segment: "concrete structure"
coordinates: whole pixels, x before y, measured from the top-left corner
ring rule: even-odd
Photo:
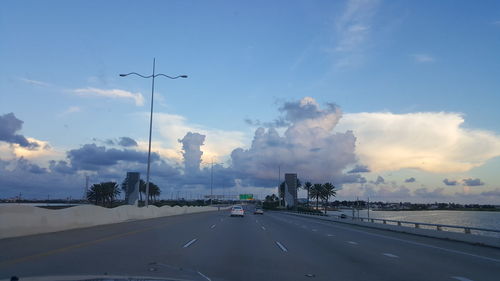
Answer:
[[[0,206],[0,239],[4,238],[60,231],[122,222],[126,221],[146,219],[185,214],[218,210],[218,207],[195,207],[165,206],[161,207],[151,206],[144,208],[126,205],[110,209],[92,205],[85,205],[57,210],[51,210],[33,206],[21,205],[12,205],[8,206]]]
[[[293,208],[297,206],[297,174],[295,173],[286,173],[285,176],[285,190],[284,194],[285,194],[284,198],[286,208]]]
[[[140,173],[136,172],[127,172],[126,181],[125,201],[130,205],[133,205],[138,206],[139,193],[140,187],[139,188],[140,182]]]

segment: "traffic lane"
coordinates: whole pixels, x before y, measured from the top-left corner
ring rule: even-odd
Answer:
[[[336,228],[336,229],[349,231],[348,233],[353,231],[368,234],[371,236],[376,236],[391,237],[395,239],[402,239],[406,241],[410,241],[414,244],[424,244],[431,248],[443,248],[452,251],[467,253],[472,256],[476,255],[485,257],[493,260],[500,261],[500,250],[497,248],[466,243],[457,241],[441,239],[410,234],[379,229],[365,227],[322,220],[312,217],[311,218],[298,216],[275,212],[274,214],[284,215],[295,222],[300,223],[309,223],[315,225],[331,226]]]
[[[14,260],[18,258],[45,252],[50,251],[56,248],[63,248],[78,244],[123,234],[133,231],[145,231],[151,228],[166,224],[170,225],[190,223],[190,219],[194,217],[200,217],[210,216],[211,211],[204,213],[180,215],[149,219],[124,222],[120,223],[103,225],[49,233],[10,238],[0,239],[0,265],[3,261],[10,260]]]
[[[310,274],[311,266],[315,261],[301,255],[290,255],[287,249],[283,250],[280,246],[280,238],[267,228],[263,229],[260,221],[263,217],[247,213],[243,218],[237,217],[229,218],[215,231],[189,247],[186,252],[191,254],[184,256],[183,263],[200,270],[212,280],[311,280],[305,275]]]
[[[466,252],[451,250],[445,251],[444,248],[395,237],[371,233],[367,229],[359,230],[345,226],[338,226],[334,224],[325,222],[319,222],[306,218],[290,219],[290,216],[281,217],[277,215],[276,219],[297,227],[296,222],[303,223],[311,223],[308,228],[322,240],[326,237],[333,238],[327,234],[334,235],[335,239],[350,244],[364,253],[357,253],[364,256],[366,251],[380,254],[379,259],[392,260],[394,261],[399,260],[400,264],[397,271],[403,273],[408,271],[412,275],[418,275],[427,280],[439,280],[445,278],[458,277],[473,280],[496,280],[498,272],[500,272],[499,262],[494,260],[475,255],[467,255]],[[388,232],[391,234],[400,234]]]
[[[34,252],[34,256],[26,256],[20,259],[4,260],[0,264],[0,278],[6,278],[12,275],[32,276],[72,274],[110,274],[147,275],[171,277],[173,272],[172,268],[168,262],[175,259],[175,255],[180,255],[176,252],[185,242],[186,238],[195,235],[204,229],[209,229],[211,223],[219,221],[221,214],[216,212],[185,215],[183,219],[178,220],[173,217],[167,217],[151,221],[153,227],[141,232],[135,232],[136,224],[127,224],[133,228],[130,235],[122,235],[116,236],[116,231],[127,231],[132,230],[119,226],[113,233],[110,239],[102,240],[102,235],[98,235],[96,240],[87,240],[79,244],[73,244],[68,247],[58,248],[57,238],[66,238],[65,235],[75,234],[75,232],[58,233],[51,241],[52,249],[46,252]],[[99,232],[100,227],[95,227],[94,231]]]
[[[353,229],[376,234],[409,240],[419,243],[422,243],[434,246],[459,250],[477,255],[486,256],[500,261],[500,250],[497,248],[487,246],[475,245],[469,243],[450,240],[428,237],[417,235],[380,229],[359,226],[348,224],[334,222],[318,219],[318,217],[307,217],[297,216],[292,214],[280,213],[294,218],[301,219],[302,222],[320,222],[336,226],[340,228]]]
[[[304,262],[308,262],[308,271],[315,276],[315,280],[402,280],[401,276],[401,272],[389,270],[398,266],[397,261],[392,259],[383,259],[376,253],[361,248],[354,244],[347,243],[343,240],[337,240],[331,236],[323,235],[318,235],[317,231],[313,231],[308,228],[303,228],[292,223],[288,223],[277,219],[268,212],[262,218],[263,223],[272,231],[274,235],[281,238],[291,257],[300,257]],[[418,275],[414,276],[409,276],[403,280],[424,280]]]

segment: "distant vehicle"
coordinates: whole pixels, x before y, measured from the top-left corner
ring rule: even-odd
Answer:
[[[347,218],[347,215],[343,214],[342,215],[341,213],[340,218],[344,219]]]
[[[233,206],[231,210],[231,215],[229,216],[239,216],[244,217],[244,208],[243,210],[242,206]]]
[[[264,213],[262,208],[257,208],[254,210],[254,214],[258,214],[263,215]]]

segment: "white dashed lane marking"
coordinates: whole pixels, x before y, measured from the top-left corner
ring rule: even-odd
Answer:
[[[382,253],[382,255],[393,258],[399,258],[399,256],[389,253]]]
[[[336,235],[331,234],[327,234],[328,237],[332,237]]]
[[[316,229],[312,229],[313,232],[316,232],[318,230]]]
[[[216,227],[216,225],[214,223],[210,228],[212,229]]]
[[[463,281],[474,281],[465,277],[457,276],[452,276],[451,278],[456,280]]]
[[[284,252],[287,252],[288,251],[286,247],[279,242],[277,241],[275,242],[280,249]]]
[[[347,243],[354,245],[358,245],[358,243],[353,241],[347,241]]]
[[[196,237],[195,239],[193,239],[184,245],[183,248],[186,248],[190,246],[197,241]]]
[[[266,230],[267,229],[263,226],[261,226],[262,230]]]

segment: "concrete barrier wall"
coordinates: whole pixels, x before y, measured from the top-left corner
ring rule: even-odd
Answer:
[[[364,227],[380,229],[393,231],[406,233],[436,238],[451,240],[464,242],[472,244],[476,244],[499,248],[500,248],[500,238],[478,235],[446,231],[440,231],[429,229],[416,228],[404,226],[393,225],[377,223],[354,221],[350,219],[342,219],[331,217],[326,217],[302,214],[290,213],[286,213],[293,215],[300,216],[333,222],[355,225]]]
[[[110,209],[92,205],[85,205],[56,210],[51,210],[33,206],[19,205],[10,205],[6,206],[0,206],[0,239],[5,238],[52,232],[100,225],[116,223],[132,220],[148,219],[160,217],[202,212],[218,210],[218,207],[195,207],[165,206],[161,207],[151,206],[147,208],[140,208],[133,206],[126,205]]]

